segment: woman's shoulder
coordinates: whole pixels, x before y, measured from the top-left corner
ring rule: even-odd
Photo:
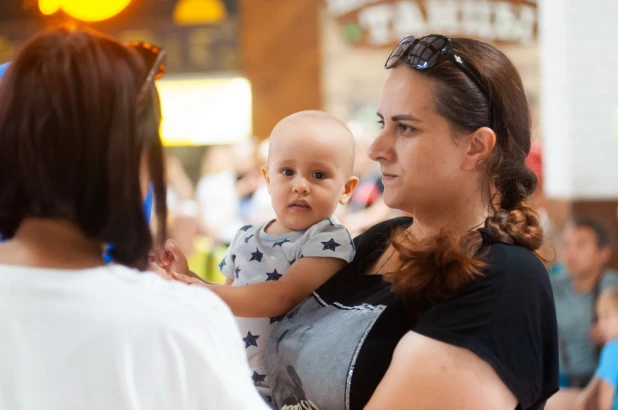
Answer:
[[[535,288],[529,287],[534,283],[537,289],[546,290],[551,290],[551,284],[548,270],[541,260],[535,253],[530,250],[520,246],[501,243],[495,243],[486,247],[485,261],[486,265],[483,271],[483,276],[488,280],[492,280],[500,282],[508,286],[510,292],[514,292],[518,290],[525,292],[529,292]]]

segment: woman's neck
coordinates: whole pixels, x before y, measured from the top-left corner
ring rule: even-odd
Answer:
[[[0,263],[6,264],[59,269],[86,269],[103,265],[102,255],[104,246],[99,242],[88,237],[77,227],[73,224],[65,221],[39,218],[25,218],[13,238],[0,246]]]
[[[476,198],[467,198],[466,200],[458,201],[454,200],[449,203],[447,207],[433,207],[426,209],[421,209],[411,212],[415,222],[410,226],[409,230],[417,239],[421,240],[435,236],[442,230],[446,230],[453,233],[462,233],[482,227],[486,219],[489,215],[489,206],[480,197]]]

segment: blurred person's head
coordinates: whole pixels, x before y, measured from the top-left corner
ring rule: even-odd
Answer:
[[[416,226],[433,224],[435,236],[410,246],[410,238],[397,242],[405,268],[393,276],[395,288],[401,288],[403,292],[437,300],[476,276],[482,263],[474,256],[482,244],[481,234],[472,227],[484,224],[496,240],[537,251],[542,244],[543,236],[538,215],[527,203],[528,197],[534,192],[537,182],[534,172],[527,167],[525,161],[531,148],[531,124],[528,104],[520,76],[512,62],[494,46],[474,39],[431,35],[418,39],[406,38],[396,47],[384,66],[391,71],[384,85],[377,115],[382,129],[369,151],[370,157],[379,163],[383,174],[384,202],[389,206],[414,216]],[[449,277],[439,284],[426,276],[445,270],[447,265]],[[499,199],[498,207],[492,207],[492,189]],[[461,226],[461,209],[466,211],[466,226]]]
[[[319,111],[304,111],[287,116],[275,126],[270,136],[267,167],[261,168],[272,199],[272,204],[278,221],[289,230],[302,231],[319,222],[332,216],[338,204],[345,204],[358,183],[358,178],[352,176],[354,157],[354,137],[344,123],[329,114]]]
[[[608,342],[618,338],[618,288],[612,288],[604,291],[600,294],[596,305],[597,319],[597,325],[602,335],[604,342]]]
[[[126,46],[111,38],[94,32],[58,29],[38,35],[28,42],[14,60],[0,84],[0,235],[11,239],[25,219],[41,219],[63,221],[74,226],[92,241],[115,244],[110,256],[119,263],[146,270],[153,241],[142,205],[149,183],[153,185],[159,230],[158,243],[162,244],[165,237],[165,190],[162,148],[159,134],[160,104],[153,82],[158,69],[156,49]]]
[[[232,147],[229,145],[211,145],[206,148],[202,157],[201,170],[201,175],[216,175],[226,171],[230,171],[234,169],[234,164],[232,151]]]
[[[611,255],[611,238],[609,232],[603,223],[593,218],[587,217],[576,217],[567,224],[564,231],[562,241],[562,255],[568,274],[575,278],[586,278],[592,275],[599,274],[608,261]]]

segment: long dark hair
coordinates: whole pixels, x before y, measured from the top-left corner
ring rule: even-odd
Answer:
[[[497,196],[488,202],[493,203],[490,215],[485,222],[485,228],[497,241],[522,246],[534,252],[538,251],[543,242],[543,233],[538,214],[528,205],[527,198],[535,191],[537,179],[533,171],[526,166],[525,160],[531,149],[531,124],[528,105],[521,78],[511,61],[501,51],[486,43],[468,38],[452,38],[452,47],[468,67],[477,72],[489,94],[485,94],[475,82],[458,67],[450,56],[442,56],[431,69],[416,72],[433,80],[435,87],[435,106],[438,113],[449,121],[456,134],[470,133],[482,127],[491,127],[496,134],[497,143],[489,157],[480,165],[484,172],[486,190],[494,190]],[[481,232],[472,231],[462,236],[444,230],[436,237],[421,241],[399,231],[393,238],[393,244],[400,254],[402,265],[400,270],[386,275],[393,285],[394,290],[403,295],[408,304],[417,310],[450,297],[455,291],[481,273],[484,266],[483,254],[478,252],[482,245]],[[405,64],[403,59],[399,64]]]
[[[163,150],[159,134],[160,110],[158,95],[153,85],[144,100],[138,102],[137,97],[150,69],[136,51],[107,36],[89,31],[76,31],[62,28],[40,34],[27,43],[15,59],[0,84],[0,234],[5,238],[13,237],[25,217],[34,217],[66,220],[76,225],[88,236],[101,242],[116,244],[111,255],[116,262],[146,270],[148,265],[148,255],[153,245],[153,239],[143,211],[140,181],[140,168],[145,160],[154,187],[159,245],[165,239],[166,215]]]

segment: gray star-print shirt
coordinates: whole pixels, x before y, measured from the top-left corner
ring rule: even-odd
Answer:
[[[354,244],[346,228],[337,222],[334,217],[317,223],[305,231],[296,231],[280,234],[269,234],[264,231],[271,221],[244,226],[237,232],[224,258],[219,265],[219,269],[226,277],[234,280],[233,286],[243,286],[268,281],[279,280],[296,260],[305,257],[325,257],[338,258],[349,262],[354,258],[355,252]],[[261,394],[266,397],[270,395],[263,358],[263,350],[272,330],[284,316],[269,318],[237,318],[253,375],[253,379]]]

